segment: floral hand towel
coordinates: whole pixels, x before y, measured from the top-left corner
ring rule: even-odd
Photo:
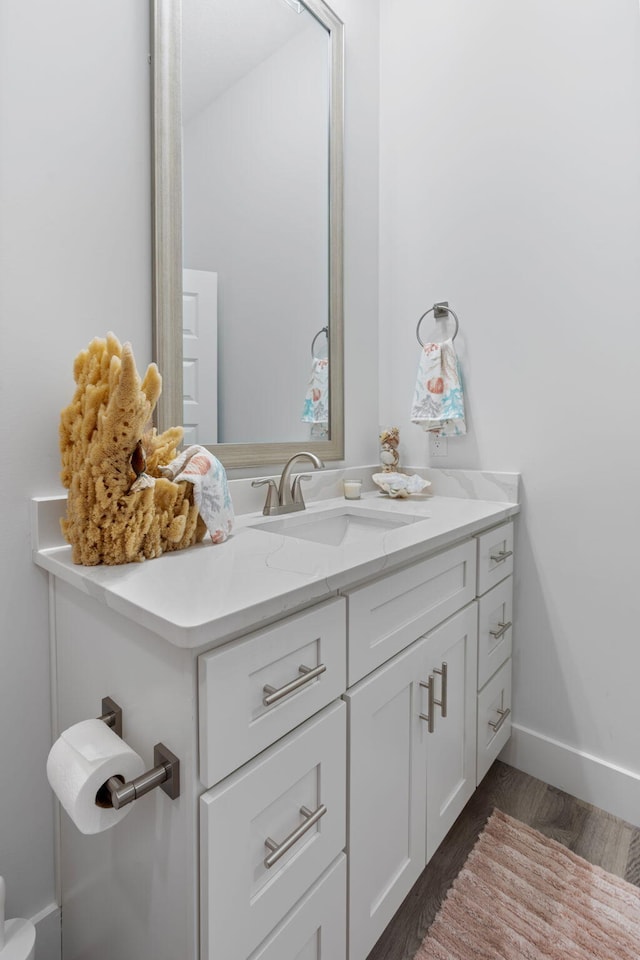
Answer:
[[[411,421],[422,427],[426,431],[436,432],[442,437],[452,437],[466,434],[463,393],[459,365],[452,339],[439,343],[425,343],[419,365],[411,414]]]
[[[220,461],[203,446],[193,445],[185,450],[169,464],[159,469],[163,476],[175,481],[188,481],[194,485],[194,501],[211,535],[212,541],[217,544],[225,541],[233,529],[234,513],[225,470]]]
[[[304,402],[304,406],[301,418],[302,422],[317,423],[328,422],[328,359],[314,357],[310,376]]]
[[[303,408],[301,420],[312,424],[310,436],[311,439],[327,439],[328,435],[329,405],[329,396],[328,359],[314,357]]]

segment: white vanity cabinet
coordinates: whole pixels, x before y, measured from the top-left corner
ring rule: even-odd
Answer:
[[[122,568],[79,570],[61,553],[43,551],[41,565],[49,570],[57,730],[100,713],[101,699],[109,695],[123,708],[123,737],[151,768],[154,744],[161,741],[180,758],[181,795],[173,801],[159,790],[135,801],[129,815],[108,832],[86,837],[63,812],[60,823],[60,872],[63,926],[63,960],[121,956],[149,960],[364,960],[510,734],[513,525],[505,522],[518,508],[464,504],[460,532],[446,528],[456,508],[444,502],[441,526],[394,559],[388,545],[411,532],[387,534],[377,558],[364,567],[360,549],[332,580],[332,567],[322,567],[326,554],[307,545],[306,575],[282,573],[282,582],[311,580],[312,593],[274,593],[265,626],[259,603],[226,620],[212,616],[195,628],[181,626],[195,618],[185,606],[173,621],[157,614],[165,593],[155,586],[155,571],[168,571],[181,591],[200,560],[215,566],[201,582],[218,591],[235,556],[236,572],[255,562],[240,537],[222,547]],[[273,542],[273,556],[284,566],[286,546]],[[148,591],[144,616],[137,588]],[[277,563],[268,572],[280,584]]]

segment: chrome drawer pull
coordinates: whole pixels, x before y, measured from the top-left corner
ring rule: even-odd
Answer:
[[[496,721],[488,721],[489,726],[493,728],[494,732],[498,732],[506,720],[510,715],[511,711],[509,707],[505,710],[501,709],[497,709],[496,711],[499,715],[499,719]]]
[[[496,639],[501,638],[504,634],[508,630],[512,627],[512,623],[513,622],[509,621],[504,623],[500,622],[498,624],[499,629],[495,630],[490,630],[489,634]]]
[[[436,668],[434,670],[434,674],[440,675],[442,679],[441,684],[441,700],[434,700],[435,706],[440,706],[442,719],[447,717],[447,698],[448,666],[446,662],[442,662],[440,669]]]
[[[314,812],[310,811],[305,805],[300,808],[301,814],[306,820],[300,825],[279,845],[269,837],[265,841],[265,846],[272,851],[264,860],[264,864],[267,869],[271,868],[311,827],[321,819],[327,811],[327,807],[322,803]]]
[[[496,563],[500,563],[503,562],[514,554],[512,550],[501,550],[499,553],[490,555],[490,559]]]
[[[420,719],[427,722],[429,734],[430,733],[434,732],[434,718],[435,710],[434,687],[434,676],[430,675],[427,683],[420,681],[420,686],[426,688],[428,692],[428,715],[421,713],[419,715]]]
[[[263,688],[263,692],[266,694],[263,699],[263,705],[269,706],[313,680],[326,671],[326,665],[320,664],[315,668],[310,668],[303,665],[299,665],[299,671],[302,675],[278,689],[266,684]]]

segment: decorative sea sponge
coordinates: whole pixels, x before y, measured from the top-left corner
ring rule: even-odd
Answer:
[[[138,375],[130,343],[121,344],[111,332],[105,339],[96,338],[74,360],[75,393],[71,403],[62,411],[59,436],[62,461],[61,481],[68,490],[67,517],[61,521],[64,536],[71,545],[73,562],[84,565],[117,564],[148,559],[189,546],[203,538],[206,528],[193,499],[193,485],[184,481],[175,482],[160,476],[157,470],[175,457],[183,435],[182,427],[171,428],[160,435],[148,427],[161,390],[162,380],[156,365],[150,364],[142,381]]]

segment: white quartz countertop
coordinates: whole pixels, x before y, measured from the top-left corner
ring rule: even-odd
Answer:
[[[350,510],[380,511],[385,517],[408,513],[418,521],[370,535],[364,540],[333,547],[251,527],[266,520],[260,512],[237,516],[234,534],[224,544],[214,545],[209,539],[184,551],[167,554],[147,562],[113,566],[83,567],[72,563],[70,546],[49,545],[41,535],[33,553],[37,565],[179,647],[190,648],[215,645],[309,603],[334,595],[337,591],[438,550],[518,514],[519,504],[437,495],[422,499],[392,500],[372,491],[356,502],[339,497],[308,504],[305,514],[310,520],[316,513],[348,505]]]

